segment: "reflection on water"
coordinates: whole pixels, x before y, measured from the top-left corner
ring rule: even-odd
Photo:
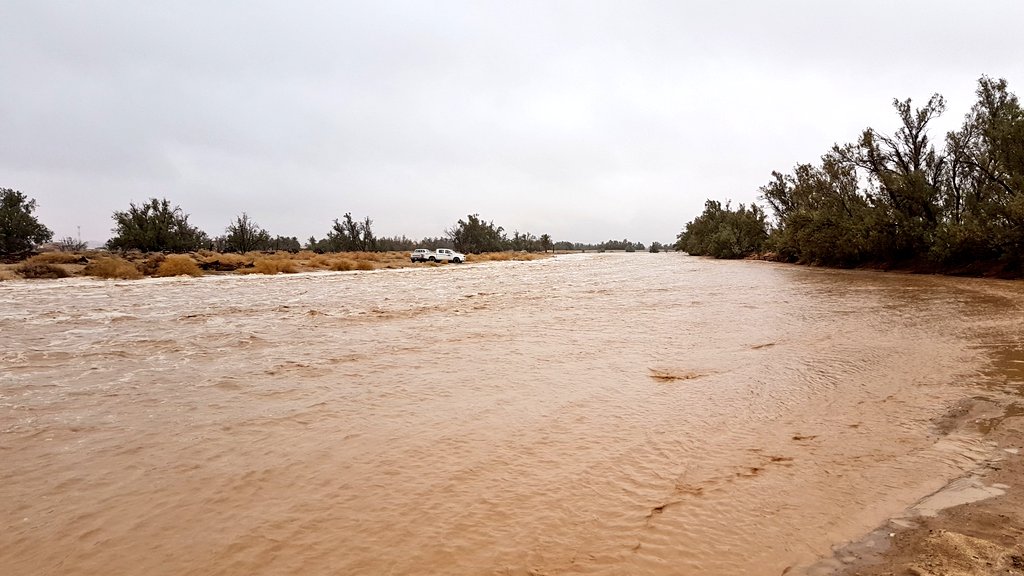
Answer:
[[[81,280],[0,283],[0,562],[11,575],[127,573],[150,574],[776,574],[828,554],[832,545],[858,536],[989,455],[985,438],[963,431],[943,436],[932,423],[950,403],[969,395],[1022,392],[1024,292],[1018,283],[808,269],[751,262],[716,262],[669,254],[572,255],[537,262],[279,277],[218,277],[112,282]]]

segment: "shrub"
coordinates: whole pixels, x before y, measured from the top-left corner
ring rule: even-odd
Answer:
[[[26,261],[15,269],[23,277],[29,279],[49,279],[64,278],[69,276],[66,270],[56,265],[47,263]]]
[[[542,254],[511,251],[505,251],[503,252],[494,252],[479,254],[467,255],[467,262],[472,261],[530,261],[545,258],[546,256]]]
[[[16,277],[10,270],[0,269],[0,282],[4,281],[9,280],[15,279]]]
[[[374,270],[375,268],[373,262],[365,260],[358,260],[356,263],[356,270]]]
[[[83,257],[75,254],[64,252],[46,252],[34,256],[28,259],[26,263],[66,264],[73,264],[82,263]]]
[[[146,276],[151,276],[155,274],[166,259],[165,255],[161,253],[149,254],[144,258],[140,258],[140,260],[134,264],[142,274]]]
[[[166,277],[186,275],[191,276],[201,276],[203,273],[196,263],[191,257],[184,255],[171,255],[166,257],[159,267],[154,275],[158,277]]]
[[[253,258],[245,255],[232,253],[222,254],[212,253],[203,257],[201,265],[203,269],[221,271],[232,271],[252,265]]]
[[[331,270],[336,271],[348,271],[352,270],[356,268],[356,262],[349,259],[344,258],[342,259],[337,259],[330,261],[329,266]]]
[[[119,257],[100,257],[93,260],[87,265],[83,271],[86,275],[99,278],[110,279],[116,278],[125,279],[137,279],[142,278],[143,274],[131,263],[124,259]]]
[[[295,273],[297,270],[294,261],[280,258],[260,258],[255,261],[254,266],[251,272],[260,274]]]

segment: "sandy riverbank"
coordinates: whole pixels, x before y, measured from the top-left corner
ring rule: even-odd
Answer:
[[[981,435],[992,446],[994,457],[935,493],[924,498],[899,517],[892,519],[859,541],[839,548],[834,556],[817,564],[807,572],[813,576],[959,576],[1024,574],[1024,453],[1024,408],[1015,401],[994,402],[981,396],[959,403],[936,425],[946,432],[957,431]]]

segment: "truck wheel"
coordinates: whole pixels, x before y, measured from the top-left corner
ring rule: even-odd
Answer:
[[[435,262],[436,260],[437,259],[433,256],[432,256],[428,259],[432,262]]]
[[[459,258],[454,258],[452,262],[457,264],[462,262],[461,261]]]

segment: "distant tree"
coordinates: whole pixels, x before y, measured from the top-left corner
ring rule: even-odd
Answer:
[[[553,249],[553,243],[550,234],[542,234],[539,239],[540,246],[543,251],[546,252]]]
[[[243,253],[255,250],[269,249],[270,235],[244,212],[227,226],[224,249],[227,252],[234,252]]]
[[[87,243],[72,237],[68,236],[60,239],[57,243],[59,250],[63,252],[80,252],[87,249]]]
[[[446,234],[457,250],[470,253],[493,252],[504,250],[507,244],[507,240],[502,227],[497,227],[491,222],[486,222],[481,219],[478,214],[470,214],[465,221],[460,219],[454,227],[446,230]]]
[[[375,238],[372,231],[372,226],[373,222],[369,216],[366,216],[359,226],[359,230],[362,236],[361,242],[363,251],[375,251],[377,248]]]
[[[37,245],[50,241],[53,236],[52,231],[40,223],[33,214],[36,207],[36,200],[27,198],[22,192],[6,188],[0,188],[0,254],[11,254],[29,251]]]
[[[279,235],[267,242],[267,249],[278,251],[285,251],[294,253],[300,251],[302,247],[297,237],[287,237]]]
[[[139,250],[145,252],[186,252],[196,250],[210,243],[206,234],[197,228],[188,224],[188,216],[177,205],[172,208],[168,200],[153,198],[138,207],[133,202],[127,211],[115,211],[113,217],[116,226],[112,231],[115,235],[107,243],[108,248],[115,250]]]
[[[659,253],[664,249],[663,245],[659,242],[656,241],[651,243],[649,250],[650,253]]]

